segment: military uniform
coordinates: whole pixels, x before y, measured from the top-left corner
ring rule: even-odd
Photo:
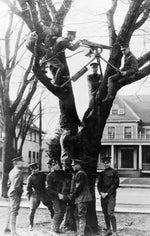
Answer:
[[[55,169],[54,171],[49,174],[48,173],[47,180],[47,192],[48,194],[51,198],[53,203],[54,213],[52,229],[53,232],[59,233],[59,228],[63,220],[64,215],[66,210],[66,203],[64,200],[60,200],[58,194],[63,193],[63,189],[65,177],[65,175],[64,171],[60,170],[56,171]]]
[[[129,52],[126,56],[125,54],[124,61],[124,66],[121,70],[122,72],[126,72],[126,74],[127,75],[123,76],[118,72],[117,73],[113,75],[108,78],[108,88],[107,97],[104,99],[107,100],[109,98],[113,99],[115,97],[116,93],[116,89],[115,87],[118,81],[120,83],[126,81],[128,78],[129,77],[135,74],[138,70],[138,64],[137,60],[133,54],[129,51]]]
[[[98,191],[100,195],[103,193],[108,193],[108,195],[104,198],[101,197],[101,204],[105,219],[105,222],[107,227],[108,233],[110,229],[110,222],[111,222],[113,229],[114,233],[115,232],[117,231],[116,222],[116,217],[115,219],[114,211],[116,203],[116,190],[119,186],[119,179],[118,172],[112,168],[110,167],[101,172],[100,173],[97,188],[98,186]]]
[[[23,191],[23,173],[22,169],[21,169],[16,166],[14,166],[14,168],[10,171],[9,176],[9,189],[8,194],[10,201],[10,219],[11,231],[12,235],[16,235],[16,217],[17,217],[20,206],[21,198]],[[15,158],[11,161],[22,161],[22,157],[16,157],[18,158]]]
[[[75,203],[76,207],[75,208],[75,215],[77,230],[77,232],[79,236],[84,236],[85,234],[86,221],[86,217],[88,202],[92,201],[92,199],[89,188],[88,183],[88,178],[86,173],[83,169],[79,169],[75,174],[73,179],[72,182],[72,190],[71,198],[74,199],[75,199]],[[76,163],[77,163],[76,159],[75,162]],[[72,166],[74,164],[73,162]]]
[[[37,172],[39,173],[33,173],[28,177],[27,182],[27,195],[30,201],[30,212],[29,216],[30,226],[33,227],[34,217],[36,210],[40,204],[41,201],[45,206],[47,206],[50,212],[51,216],[52,219],[54,214],[53,205],[51,200],[48,196],[46,192],[46,185],[45,187],[46,179],[46,174],[42,172]]]
[[[77,41],[75,44],[71,44],[69,38],[65,37],[67,38],[58,37],[54,45],[48,49],[46,54],[44,58],[42,59],[43,63],[47,61],[48,61],[49,65],[54,67],[57,68],[56,74],[55,77],[55,84],[59,85],[61,84],[60,77],[65,67],[64,62],[64,61],[60,59],[64,57],[63,56],[65,49],[68,49],[72,51],[76,50],[79,46],[79,44]],[[73,33],[74,34],[75,34],[74,30]]]
[[[88,116],[94,107],[95,97],[101,83],[102,76],[101,78],[100,74],[96,73],[94,73],[87,76],[88,85],[89,101],[88,109],[86,111],[83,118],[83,123],[84,121]],[[92,64],[94,64],[93,62]]]

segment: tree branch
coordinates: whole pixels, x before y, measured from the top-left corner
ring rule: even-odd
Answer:
[[[9,17],[9,22],[7,30],[5,36],[5,50],[6,64],[6,69],[10,68],[9,67],[10,53],[10,38],[11,32],[13,21],[13,17],[14,15],[12,11]]]
[[[20,29],[19,29],[17,37],[15,46],[14,53],[11,64],[10,68],[11,68],[12,71],[15,65],[18,51],[19,47],[19,44],[22,32],[23,31],[24,21],[22,21],[20,27]]]
[[[64,0],[60,8],[57,12],[56,16],[55,20],[56,18],[56,24],[60,26],[58,27],[63,27],[63,23],[66,16],[71,7],[73,0]]]
[[[47,26],[51,26],[50,25],[52,21],[52,17],[51,19],[49,12],[47,8],[46,0],[37,0],[38,8],[40,13],[40,17],[43,24]]]
[[[145,23],[149,16],[150,10],[146,9],[143,14],[143,16],[135,25],[134,30],[138,29],[139,28]]]
[[[57,13],[57,12],[52,1],[53,0],[45,0],[48,6],[52,16],[53,20],[54,20]]]
[[[18,111],[14,117],[14,124],[17,125],[18,121],[21,117],[23,113],[24,113],[28,106],[32,98],[34,93],[35,93],[37,85],[38,80],[37,80],[34,75],[33,76],[35,79],[33,82],[33,84],[29,92],[28,93],[28,94],[25,100],[24,99],[24,103]]]
[[[150,51],[140,57],[138,60],[138,64],[139,68],[143,66],[143,65],[149,61],[150,61]]]
[[[114,23],[114,16],[117,6],[118,0],[112,0],[112,4],[111,8],[107,11],[107,20],[108,24],[109,40],[109,44],[112,46],[116,40],[117,35],[116,34]]]
[[[20,90],[16,99],[12,105],[11,107],[11,111],[14,112],[16,111],[17,107],[19,104],[21,100],[25,90],[30,81],[27,80],[28,77],[32,67],[33,62],[33,58],[35,57],[32,56],[28,67],[24,75],[23,80],[23,84]]]
[[[120,43],[127,43],[129,42],[134,30],[134,27],[139,15],[139,9],[141,5],[144,0],[140,0],[136,1],[131,1],[131,3],[129,9],[125,18],[124,23],[123,23],[117,38],[117,42]]]

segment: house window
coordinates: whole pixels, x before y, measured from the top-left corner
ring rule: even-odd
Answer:
[[[36,142],[36,132],[33,132],[33,141]]]
[[[118,109],[112,109],[112,115],[117,115],[118,113]]]
[[[146,138],[149,139],[150,139],[150,129],[146,129]]]
[[[131,129],[131,127],[125,127],[124,132],[124,138],[127,139],[131,139],[132,134]]]
[[[108,139],[114,139],[115,137],[115,127],[108,127]]]
[[[29,160],[29,164],[31,164],[31,151],[29,151],[28,156]]]
[[[33,162],[37,161],[35,159],[35,154],[37,153],[33,152]]]
[[[39,160],[39,153],[37,151],[37,163]]]
[[[2,138],[2,127],[0,127],[0,138]]]
[[[29,134],[29,140],[32,141],[32,131],[30,129]]]
[[[0,161],[2,161],[2,147],[0,147]]]

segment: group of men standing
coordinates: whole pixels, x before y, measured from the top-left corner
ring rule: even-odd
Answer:
[[[78,159],[74,159],[72,162],[72,173],[63,166],[57,160],[50,160],[48,164],[50,171],[47,176],[41,171],[39,171],[38,163],[33,163],[29,165],[31,172],[27,180],[27,196],[30,202],[29,225],[29,231],[33,230],[35,213],[41,201],[48,208],[52,222],[51,235],[58,235],[64,231],[60,228],[68,205],[74,208],[74,217],[76,224],[76,231],[75,235],[84,236],[86,227],[86,215],[89,202],[93,201],[89,188],[88,177],[82,166],[82,161]],[[98,183],[98,190],[101,197],[101,202],[105,220],[107,229],[105,235],[111,235],[111,226],[112,224],[113,233],[112,235],[116,236],[117,232],[116,219],[114,215],[114,211],[116,202],[116,190],[119,185],[119,179],[117,171],[110,167],[110,157],[103,157],[103,161],[105,169],[100,173]],[[23,166],[22,157],[18,157],[13,160],[14,167],[9,175],[9,181],[10,185],[9,189],[10,207],[10,216],[11,236],[17,236],[16,227],[16,219],[20,205],[21,197],[23,190],[23,173],[22,168]]]

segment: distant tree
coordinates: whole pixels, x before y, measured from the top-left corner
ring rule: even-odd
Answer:
[[[2,196],[5,197],[7,196],[7,186],[8,174],[12,167],[12,160],[15,156],[17,152],[17,147],[15,144],[15,139],[16,135],[15,132],[19,122],[21,123],[21,119],[27,108],[36,90],[37,84],[37,80],[32,73],[32,77],[30,73],[32,67],[33,61],[33,55],[31,58],[27,69],[22,77],[22,81],[20,86],[18,90],[17,98],[12,102],[10,98],[10,84],[13,77],[13,73],[17,64],[20,62],[18,53],[22,45],[21,35],[22,33],[24,22],[22,21],[19,28],[17,32],[16,40],[13,53],[11,49],[12,45],[11,42],[11,38],[14,32],[15,32],[13,26],[14,13],[12,12],[9,16],[9,23],[6,32],[4,42],[5,40],[5,60],[0,55],[0,93],[2,105],[3,115],[4,127],[5,139],[4,137],[3,158],[2,183]]]
[[[104,128],[114,100],[102,102],[107,94],[107,87],[108,77],[116,73],[116,71],[108,64],[105,71],[103,79],[93,103],[93,108],[88,118],[84,120],[85,125],[81,131],[77,135],[81,149],[80,157],[86,162],[85,168],[88,174],[90,187],[93,198],[90,210],[87,215],[88,226],[92,228],[93,231],[97,230],[97,219],[95,209],[95,201],[94,197],[95,181],[98,157],[101,146],[101,140]],[[64,0],[58,11],[51,0],[25,0],[18,0],[21,10],[15,6],[8,0],[0,0],[7,4],[13,12],[22,18],[26,23],[31,31],[37,30],[36,31],[40,37],[42,30],[42,25],[48,26],[52,30],[59,36],[62,32],[64,19],[70,8],[73,0]],[[114,22],[114,16],[116,12],[118,0],[112,0],[112,5],[107,13],[108,25],[110,44],[112,48],[109,59],[109,62],[119,69],[121,62],[122,54],[119,47],[120,43],[129,43],[134,32],[142,26],[148,20],[150,11],[150,0],[133,0],[129,1],[129,7],[122,25],[117,33]],[[48,76],[41,71],[38,60],[36,62],[34,69],[36,76],[47,88],[51,92],[59,98],[60,114],[60,125],[65,124],[67,128],[71,130],[73,125],[77,129],[80,122],[77,115],[71,83],[68,84],[67,87],[62,88],[54,86],[49,79]],[[115,87],[116,92],[125,85],[129,84],[141,79],[150,74],[150,64],[148,63],[150,59],[150,51],[138,58],[139,71],[133,76]],[[63,73],[63,75],[69,75],[69,73],[66,61],[66,69]],[[62,84],[65,80],[63,76],[62,80]],[[72,158],[76,157],[72,153]],[[73,141],[70,145],[74,146]]]

